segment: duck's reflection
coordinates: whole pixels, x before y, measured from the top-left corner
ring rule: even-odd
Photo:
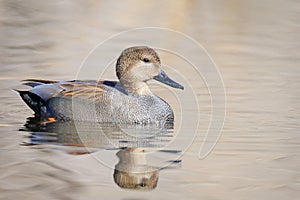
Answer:
[[[127,149],[120,150],[117,154],[119,161],[115,166],[114,175],[114,180],[116,184],[122,188],[131,189],[144,189],[144,190],[156,188],[158,180],[159,173],[158,169],[147,164],[145,151],[141,148],[125,148]]]
[[[88,153],[92,153],[96,151],[105,150],[112,153],[117,149],[120,149],[116,154],[119,160],[115,167],[113,175],[115,183],[121,188],[147,190],[156,188],[158,181],[159,171],[159,167],[152,166],[147,163],[145,149],[159,148],[163,146],[173,138],[173,126],[169,124],[163,127],[141,126],[132,125],[130,126],[117,126],[113,124],[105,124],[80,122],[47,122],[47,123],[36,121],[35,118],[28,118],[24,131],[30,132],[29,139],[30,141],[25,144],[30,145],[38,145],[49,144],[62,146],[65,148],[69,148],[66,152],[77,155]]]

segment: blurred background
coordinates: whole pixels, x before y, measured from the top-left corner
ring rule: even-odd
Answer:
[[[300,143],[299,128],[300,106],[299,100],[300,88],[300,70],[299,66],[300,38],[300,2],[292,0],[246,0],[242,1],[234,0],[147,1],[55,0],[49,1],[27,0],[0,0],[0,113],[0,198],[8,199],[151,199],[298,199],[300,195]],[[222,134],[216,146],[209,156],[202,160],[198,160],[198,152],[202,139],[199,135],[182,157],[181,166],[161,171],[157,188],[147,192],[120,189],[114,182],[111,169],[100,165],[90,154],[75,155],[54,145],[30,146],[20,145],[26,137],[25,133],[19,131],[32,113],[21,100],[11,89],[20,87],[20,80],[28,78],[60,79],[74,79],[82,61],[97,44],[122,31],[143,27],[159,27],[172,29],[187,34],[203,45],[216,63],[223,79],[227,97],[227,115]],[[114,43],[108,50],[112,51],[120,44]],[[201,99],[201,94],[200,88],[196,93]],[[165,58],[164,63],[173,62]]]

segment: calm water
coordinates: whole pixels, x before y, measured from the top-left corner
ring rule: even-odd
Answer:
[[[1,109],[0,122],[0,197],[4,199],[192,199],[298,199],[300,195],[300,146],[299,125],[300,111],[299,95],[300,89],[299,34],[300,4],[296,1],[205,1],[178,1],[146,2],[134,1],[119,3],[104,1],[11,1],[1,0],[0,5],[0,38],[1,50],[0,105]],[[28,78],[39,78],[60,80],[76,78],[80,63],[96,45],[113,35],[126,30],[148,26],[168,28],[188,34],[204,46],[217,64],[225,85],[227,101],[227,115],[222,134],[212,152],[204,159],[198,159],[199,149],[204,140],[205,130],[209,124],[210,110],[210,100],[204,83],[194,81],[193,88],[196,96],[200,99],[199,106],[201,118],[194,140],[190,141],[194,131],[192,123],[198,116],[194,109],[188,107],[193,102],[179,91],[162,89],[153,83],[151,89],[170,103],[176,114],[177,120],[174,129],[161,129],[157,131],[150,127],[113,127],[90,124],[77,124],[76,129],[72,123],[38,124],[31,120],[32,112],[11,89],[22,88],[19,81]],[[156,188],[148,191],[121,189],[118,185],[125,184],[121,177],[136,177],[128,180],[143,180],[136,189],[147,188]],[[177,70],[186,66],[160,51],[163,63],[170,64]],[[127,41],[114,41],[105,49],[118,57],[120,45],[123,48]],[[115,80],[113,63],[111,63],[103,76]],[[188,51],[188,47],[175,40],[169,43],[176,48],[181,46]],[[186,70],[184,75],[193,83],[193,73]],[[149,151],[159,150],[153,154],[148,154],[138,147],[147,147]],[[179,104],[174,97],[174,92],[186,104]],[[137,44],[143,39],[138,35],[132,35]],[[102,58],[97,62],[91,61],[94,66],[102,67],[99,63]],[[175,73],[169,70],[170,76],[180,79]],[[94,77],[86,77],[98,79],[98,74]],[[142,169],[136,165],[143,165]],[[175,139],[178,143],[172,144]]]

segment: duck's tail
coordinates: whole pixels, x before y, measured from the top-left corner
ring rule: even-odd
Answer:
[[[46,113],[46,103],[42,98],[35,94],[29,91],[25,91],[15,90],[14,91],[18,92],[25,103],[34,111],[36,115],[41,115],[42,113]]]

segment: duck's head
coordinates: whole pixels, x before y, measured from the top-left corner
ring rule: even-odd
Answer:
[[[154,79],[172,87],[182,89],[184,89],[184,87],[178,83],[169,78],[165,72],[161,68],[161,62],[159,57],[157,53],[151,48],[144,46],[134,46],[136,47],[131,47],[124,50],[119,57],[117,61],[116,68],[116,74],[119,80],[121,85],[127,92],[131,92],[143,94],[151,93],[147,86],[146,82],[152,79]]]

